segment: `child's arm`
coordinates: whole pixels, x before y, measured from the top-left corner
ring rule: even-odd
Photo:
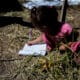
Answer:
[[[26,43],[29,45],[31,45],[39,43],[41,40],[42,42],[42,36],[37,37],[35,40],[29,41]]]

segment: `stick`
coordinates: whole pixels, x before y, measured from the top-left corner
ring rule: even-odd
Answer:
[[[68,2],[69,1],[65,0],[63,2],[61,13],[61,21],[64,22],[65,22],[66,14],[68,6]]]

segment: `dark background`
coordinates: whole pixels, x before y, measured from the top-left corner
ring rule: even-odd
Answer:
[[[22,10],[22,6],[21,5],[18,1],[19,0],[0,0],[0,12],[13,11],[21,11]]]

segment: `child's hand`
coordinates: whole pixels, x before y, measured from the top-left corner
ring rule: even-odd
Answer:
[[[66,49],[65,44],[61,44],[63,45],[60,45],[59,50],[61,51],[65,51]]]
[[[26,43],[29,45],[37,44],[42,40],[42,36],[37,37],[35,40],[29,41]]]
[[[33,45],[34,44],[33,41],[28,41],[27,44],[29,45]]]

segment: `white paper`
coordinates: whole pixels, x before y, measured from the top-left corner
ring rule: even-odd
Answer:
[[[31,45],[31,46],[27,44],[25,44],[23,48],[23,49],[20,50],[18,54],[21,55],[42,55],[42,56],[46,55],[46,44],[39,44]]]

